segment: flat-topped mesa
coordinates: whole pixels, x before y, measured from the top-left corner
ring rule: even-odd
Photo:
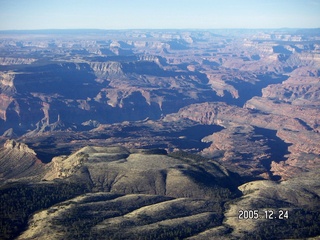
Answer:
[[[29,153],[35,155],[37,154],[33,151],[35,150],[30,149],[26,144],[17,142],[14,140],[7,140],[4,145],[4,148],[7,149],[12,150],[16,150],[22,152]]]

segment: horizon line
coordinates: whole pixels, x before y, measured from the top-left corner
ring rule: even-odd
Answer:
[[[316,30],[320,29],[320,27],[290,27],[268,28],[263,28],[265,27],[257,28],[252,28],[241,27],[237,28],[122,28],[107,29],[99,28],[50,28],[44,29],[46,28],[40,29],[0,29],[0,32],[21,32],[25,31],[26,32],[47,31],[100,31],[138,31],[155,30],[153,31],[162,30],[187,30],[192,31],[219,30],[299,30],[303,29],[312,30]]]

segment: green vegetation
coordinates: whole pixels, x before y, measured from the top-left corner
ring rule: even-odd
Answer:
[[[178,151],[169,154],[169,156],[183,161],[193,167],[196,171],[189,169],[185,171],[186,175],[187,175],[197,182],[198,184],[212,193],[212,198],[215,198],[220,201],[224,201],[242,195],[237,188],[240,182],[240,177],[236,174],[228,171],[222,166],[214,161],[208,159],[198,154],[193,154],[182,151]]]
[[[174,224],[170,225],[167,224],[159,227],[144,229],[131,232],[131,228],[151,225],[166,219],[171,213],[163,212],[164,215],[159,219],[159,214],[156,218],[143,214],[133,218],[124,219],[120,222],[116,224],[110,224],[107,228],[96,231],[93,230],[95,226],[105,220],[124,215],[136,209],[154,204],[169,199],[166,197],[155,197],[142,196],[136,200],[130,199],[126,201],[119,200],[116,202],[112,202],[106,201],[88,205],[77,205],[68,210],[64,213],[62,218],[58,218],[54,219],[54,225],[63,229],[64,234],[64,238],[69,239],[173,239],[177,238],[178,239],[194,235],[210,227],[216,226],[221,224],[223,218],[221,213],[212,215],[204,220],[199,221],[187,222],[178,225]],[[172,208],[170,210],[174,212],[176,211],[175,217],[182,216],[188,216],[190,213],[184,211],[180,208],[176,209]],[[210,204],[207,206],[208,210],[212,208]]]
[[[55,204],[82,194],[88,191],[88,187],[80,184],[62,182],[48,183],[43,182],[38,184],[17,183],[9,184],[0,188],[0,239],[12,239],[17,236],[26,228],[29,217],[35,212],[49,207]]]

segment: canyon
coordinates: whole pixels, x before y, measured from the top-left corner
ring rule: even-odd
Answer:
[[[182,238],[197,239],[219,238],[252,239],[258,234],[264,238],[300,238],[320,236],[316,226],[320,221],[319,203],[320,135],[320,44],[319,29],[277,29],[271,30],[145,30],[111,31],[65,30],[13,32],[5,31],[0,33],[0,147],[0,198],[5,204],[1,209],[2,239],[67,239],[111,237],[121,239],[148,237],[154,239]],[[290,218],[286,220],[261,218],[241,220],[237,217],[239,209],[273,210],[288,209]],[[74,226],[72,232],[65,228],[67,224]],[[9,212],[13,205],[18,205],[17,210]],[[289,231],[296,225],[301,231]],[[17,211],[21,211],[25,215],[17,216]]]

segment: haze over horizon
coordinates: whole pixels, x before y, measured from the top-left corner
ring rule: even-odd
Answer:
[[[33,0],[24,1],[22,0],[0,0],[0,30],[26,30],[49,29],[192,29],[235,28],[316,28],[320,27],[320,0],[294,0],[290,1],[282,0],[258,1],[250,0],[242,1],[230,0],[226,1],[210,0],[192,0],[188,1],[176,0],[161,0],[151,1],[141,0],[131,1],[123,0],[115,1],[109,0],[105,1],[99,0],[92,1],[86,0],[53,1]]]

